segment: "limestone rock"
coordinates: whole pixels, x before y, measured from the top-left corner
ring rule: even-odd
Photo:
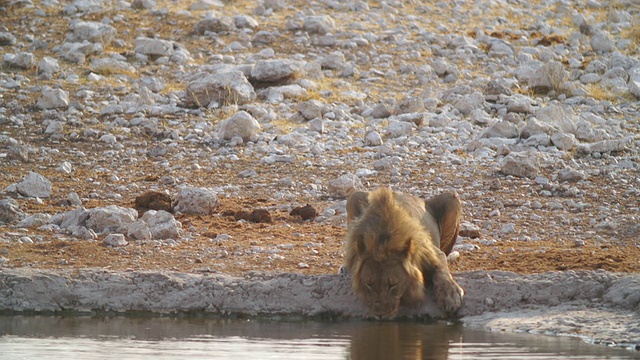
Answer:
[[[500,170],[503,174],[507,175],[511,175],[519,177],[530,178],[534,178],[539,172],[538,168],[528,157],[524,156],[518,156],[514,154],[511,154],[503,159]]]
[[[157,56],[171,56],[174,51],[174,46],[172,42],[166,40],[146,38],[136,38],[135,41],[135,52],[146,55]]]
[[[23,219],[26,215],[19,207],[18,203],[12,199],[5,199],[0,201],[0,223],[9,223]]]
[[[93,43],[100,43],[104,46],[109,45],[115,38],[117,31],[113,26],[98,22],[84,21],[79,21],[71,26],[71,33],[67,37],[68,42],[81,42],[86,40]]]
[[[565,133],[574,133],[576,130],[576,125],[573,118],[574,116],[573,111],[569,108],[554,104],[538,109],[535,113],[536,118],[541,122]]]
[[[138,219],[138,213],[135,209],[122,207],[115,205],[108,205],[110,206],[94,208],[89,210],[89,217],[86,221],[86,227],[99,233],[122,233],[126,232],[129,225]]]
[[[20,182],[16,184],[16,192],[21,195],[27,197],[38,197],[45,198],[50,196],[52,191],[52,185],[50,181],[43,176],[35,172],[31,172],[23,178]]]
[[[196,106],[209,107],[213,103],[219,105],[237,104],[239,105],[248,103],[253,101],[256,97],[253,87],[248,81],[242,72],[238,71],[232,71],[201,77],[189,83],[186,89],[186,97],[185,102],[192,106]]]
[[[251,78],[259,82],[280,82],[294,79],[303,74],[303,66],[302,62],[285,59],[283,60],[261,60],[257,62],[251,71]]]
[[[304,18],[304,22],[303,27],[305,31],[311,34],[325,35],[326,34],[335,31],[335,22],[330,16],[326,15],[320,15],[318,16],[308,16]]]
[[[248,113],[244,111],[240,111],[222,122],[218,132],[221,139],[230,140],[236,137],[241,137],[244,142],[250,141],[252,139],[257,135],[261,128],[260,124]]]
[[[195,27],[195,32],[202,35],[206,32],[211,32],[219,34],[226,34],[237,29],[232,18],[224,16],[219,18],[215,17],[208,17],[198,22]]]
[[[360,179],[356,175],[352,174],[346,174],[328,182],[327,186],[327,190],[330,196],[335,197],[345,197],[349,195],[352,191],[358,190],[362,188],[362,183]]]
[[[127,231],[127,236],[135,240],[150,240],[152,237],[151,232],[147,223],[143,220],[137,220],[129,225]]]
[[[51,215],[43,213],[38,213],[29,216],[21,220],[15,227],[22,228],[37,228],[48,223],[51,217]]]
[[[199,188],[187,186],[179,188],[179,193],[174,202],[174,211],[187,214],[196,214],[209,215],[214,213],[219,204],[219,200],[215,191],[208,188]]]
[[[41,109],[46,109],[44,110],[59,108],[66,108],[69,104],[69,96],[68,92],[61,89],[53,89],[46,86],[42,91],[41,95],[38,99],[36,106]]]
[[[136,71],[135,67],[125,61],[120,60],[112,58],[95,58],[91,63],[91,70],[96,73],[105,75],[127,73],[135,73]]]
[[[520,135],[518,129],[516,125],[507,121],[502,120],[497,122],[487,129],[481,136],[483,138],[495,138],[493,137],[502,138],[516,138]]]
[[[163,210],[156,211],[151,209],[140,218],[147,223],[149,230],[153,239],[175,239],[180,237],[182,224],[177,221],[171,213]]]

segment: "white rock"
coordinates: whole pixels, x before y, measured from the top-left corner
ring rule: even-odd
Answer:
[[[57,59],[45,56],[38,64],[38,73],[52,74],[57,73],[60,71],[60,67]]]
[[[576,125],[573,118],[574,116],[573,111],[569,108],[554,104],[538,109],[535,113],[536,118],[542,123],[548,125],[565,133],[574,133],[576,130]]]
[[[234,137],[237,136],[241,137],[244,142],[250,141],[252,139],[258,134],[261,129],[260,124],[248,113],[244,111],[240,111],[222,122],[218,131],[218,136],[223,139],[230,140]]]
[[[18,203],[14,200],[9,198],[9,199],[0,200],[0,223],[9,223],[23,219],[26,215],[19,207]]]
[[[253,86],[248,81],[243,73],[239,71],[230,71],[197,78],[187,85],[185,102],[191,105],[195,105],[205,107],[209,107],[212,102],[220,106],[224,105],[233,104],[242,105],[253,101],[256,97]]]
[[[628,136],[628,138],[612,140],[604,140],[589,144],[581,144],[578,146],[578,150],[583,153],[589,154],[596,153],[607,153],[619,151],[623,150],[632,142],[632,138]]]
[[[295,79],[303,73],[303,64],[302,62],[286,59],[281,60],[261,60],[257,62],[251,71],[251,78],[261,82],[275,82]]]
[[[150,9],[152,10],[157,8],[157,2],[154,0],[133,0],[131,4],[131,8],[136,9]]]
[[[281,102],[286,98],[298,98],[306,96],[307,92],[304,88],[296,84],[292,84],[290,85],[279,86],[275,86],[269,87],[266,91],[266,100],[271,103],[275,104]]]
[[[191,11],[208,10],[220,7],[224,7],[225,5],[222,1],[218,0],[200,0],[191,5],[190,9]]]
[[[570,182],[575,182],[583,180],[586,178],[584,172],[569,168],[566,168],[559,171],[558,172],[558,181],[563,182],[565,181]]]
[[[181,223],[177,221],[171,213],[163,210],[156,211],[150,210],[143,215],[141,219],[146,222],[149,227],[150,232],[153,239],[175,239],[181,237]]]
[[[357,175],[348,173],[339,177],[339,178],[329,181],[327,185],[327,190],[330,196],[335,197],[345,197],[349,195],[352,191],[357,190],[362,188],[362,183],[360,179]]]
[[[112,58],[97,58],[92,61],[90,66],[92,71],[104,75],[128,73],[135,73],[136,71],[135,67],[125,61],[120,60]]]
[[[365,146],[379,146],[383,144],[383,140],[380,134],[376,131],[370,131],[365,134],[364,142]]]
[[[166,40],[146,38],[136,38],[135,41],[135,52],[140,53],[145,55],[158,56],[171,56],[174,51],[174,46],[172,42]]]
[[[35,172],[31,172],[23,178],[20,182],[16,184],[16,192],[21,195],[27,197],[36,197],[45,198],[50,196],[52,191],[52,185],[50,181],[43,176]]]
[[[216,17],[212,17],[210,16],[203,19],[196,24],[195,28],[195,32],[199,34],[205,34],[206,32],[210,32],[220,34],[226,34],[236,30],[235,24],[232,18],[228,16]]]
[[[493,137],[502,138],[516,138],[520,135],[517,127],[514,123],[502,120],[497,122],[487,129],[481,134],[481,138],[495,138]]]
[[[409,136],[412,132],[415,124],[411,123],[402,121],[390,120],[388,126],[384,128],[384,134],[392,138],[397,138],[403,136]]]
[[[325,106],[325,104],[317,100],[313,99],[311,100],[305,101],[298,104],[297,107],[298,112],[307,120],[311,120],[317,118],[321,118],[323,114],[323,110]]]
[[[67,41],[77,43],[85,40],[94,43],[100,43],[103,45],[109,45],[115,38],[117,31],[113,26],[97,22],[91,22],[79,21],[71,26],[71,32],[67,37]]]
[[[244,28],[253,29],[258,28],[259,24],[255,19],[250,16],[244,15],[237,15],[233,17],[234,23],[237,28]]]
[[[507,175],[511,175],[519,177],[532,178],[536,176],[539,171],[538,169],[529,158],[525,156],[520,156],[515,154],[511,154],[506,157],[502,160],[500,171]]]
[[[309,121],[308,126],[309,124],[309,130],[320,133],[324,133],[324,121],[321,119],[317,118]]]
[[[33,68],[36,64],[36,58],[34,54],[26,52],[21,52],[17,54],[7,54],[3,55],[3,60],[7,65],[23,69],[28,69]]]
[[[22,228],[37,228],[48,223],[51,217],[51,215],[43,213],[38,213],[29,216],[20,221],[15,227]]]
[[[335,31],[335,22],[330,16],[326,15],[321,15],[319,16],[308,16],[304,18],[303,28],[307,32],[311,34],[315,34],[324,35],[331,32]]]
[[[122,234],[108,234],[104,239],[104,244],[108,246],[114,246],[112,247],[119,246],[123,246],[128,244],[129,243],[125,240],[125,236]]]
[[[62,122],[58,121],[50,121],[47,126],[44,132],[46,134],[61,134],[63,131],[63,126]]]
[[[114,232],[121,233],[126,232],[129,225],[138,219],[138,213],[135,209],[122,207],[115,205],[108,205],[110,206],[95,208],[88,210],[89,216],[85,223],[87,228],[95,231],[99,233]]]
[[[129,225],[127,231],[127,237],[137,240],[150,240],[152,237],[151,232],[147,223],[143,220],[137,220]],[[154,211],[150,210],[147,212]],[[143,217],[144,219],[144,214]]]
[[[179,190],[178,196],[175,198],[174,209],[176,212],[188,214],[196,214],[209,215],[214,213],[219,204],[219,200],[215,191],[208,188],[199,188],[187,186],[183,186]]]
[[[590,44],[593,50],[600,53],[611,52],[616,49],[614,42],[605,34],[600,32],[594,35],[591,39]]]
[[[572,134],[559,133],[555,133],[555,134],[551,136],[551,141],[555,147],[561,150],[568,151],[574,148],[577,142],[575,136]]]
[[[484,95],[480,92],[476,91],[470,94],[464,95],[457,99],[452,102],[452,105],[464,115],[470,114],[473,110],[482,108],[484,101]]]
[[[640,65],[630,70],[629,71],[629,91],[634,95],[639,98],[640,98]]]
[[[38,100],[36,105],[38,108],[48,110],[46,109],[64,108],[68,107],[69,101],[69,96],[68,92],[61,89],[53,89],[48,87],[44,87],[42,91],[41,95]]]
[[[62,213],[54,214],[50,219],[50,223],[58,226],[63,229],[67,229],[71,227],[84,227],[87,219],[89,218],[90,214],[84,207],[78,206],[76,209]]]
[[[528,81],[529,85],[534,91],[543,92],[547,92],[553,90],[563,90],[564,83],[569,77],[569,73],[563,64],[557,61],[550,61],[537,70],[531,72]]]
[[[112,145],[117,143],[117,140],[115,136],[111,134],[105,134],[100,137],[100,141],[101,141],[107,144],[112,144]]]
[[[66,199],[69,203],[69,204],[74,206],[78,206],[82,205],[82,202],[77,193],[73,192],[72,192],[70,193],[69,193]]]

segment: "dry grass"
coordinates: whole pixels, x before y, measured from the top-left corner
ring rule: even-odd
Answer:
[[[585,88],[591,97],[597,100],[605,100],[609,101],[613,103],[617,102],[621,99],[616,96],[609,91],[598,84],[586,84]]]

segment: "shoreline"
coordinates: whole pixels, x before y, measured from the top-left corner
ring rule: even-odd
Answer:
[[[353,293],[347,275],[306,275],[291,273],[272,274],[252,272],[241,278],[217,274],[193,274],[159,271],[110,271],[95,269],[49,270],[20,268],[0,270],[0,313],[10,315],[72,315],[105,314],[118,316],[139,313],[151,316],[181,316],[185,315],[301,318],[320,319],[345,319],[366,317],[366,310]],[[459,314],[462,325],[493,331],[516,332],[577,337],[586,342],[634,350],[640,349],[640,319],[636,316],[640,305],[640,274],[612,273],[603,271],[553,272],[529,275],[500,271],[473,271],[454,275],[466,292],[465,303]],[[418,308],[402,308],[398,317],[416,319],[445,319],[429,296],[427,301]]]

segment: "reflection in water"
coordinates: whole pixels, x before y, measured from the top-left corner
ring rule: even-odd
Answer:
[[[448,358],[450,342],[461,342],[463,328],[459,325],[430,324],[386,322],[378,323],[372,322],[351,333],[351,342],[350,351],[351,359],[432,359],[439,360]]]
[[[629,359],[640,358],[640,353],[589,345],[575,339],[530,335],[493,333],[465,328],[460,325],[438,323],[353,321],[332,323],[304,321],[230,320],[212,318],[92,317],[85,316],[67,317],[41,316],[0,316],[0,359],[34,358],[43,359],[73,358],[94,359],[139,359],[151,357],[158,359],[188,358],[193,359],[349,359],[356,360],[389,359],[519,359],[600,359]]]

